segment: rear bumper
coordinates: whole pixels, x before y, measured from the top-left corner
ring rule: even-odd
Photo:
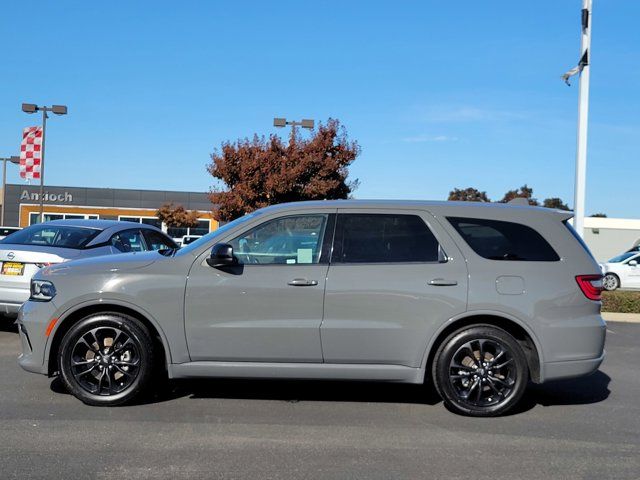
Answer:
[[[23,303],[28,300],[30,294],[29,285],[28,283],[24,285],[14,287],[0,286],[0,312],[12,316],[17,316],[18,311]]]
[[[607,353],[603,351],[599,357],[591,359],[570,361],[554,362],[544,363],[544,375],[543,377],[545,381],[571,378],[589,375],[597,370],[602,363]]]
[[[599,313],[566,320],[558,321],[545,331],[544,356],[545,360],[542,366],[541,378],[542,382],[588,375],[596,371],[604,360],[605,354],[606,324]]]

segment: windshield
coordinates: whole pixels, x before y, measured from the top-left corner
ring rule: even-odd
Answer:
[[[226,232],[256,217],[261,212],[258,211],[251,213],[234,220],[203,236],[179,250],[177,254],[190,253],[194,252],[200,249],[200,247],[205,245],[210,242],[213,238]]]
[[[43,224],[39,224],[24,229],[14,233],[4,239],[0,240],[0,244],[7,244],[30,245],[56,247],[76,249],[82,249],[94,238],[102,231],[98,229],[69,226],[58,226]]]
[[[627,252],[612,258],[607,262],[610,263],[619,263],[624,261],[636,255],[638,253],[634,252]]]

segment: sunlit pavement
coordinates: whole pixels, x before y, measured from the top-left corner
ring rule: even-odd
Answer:
[[[62,390],[59,381],[23,372],[16,363],[20,339],[7,321],[0,329],[0,478],[127,478],[378,479],[413,478],[512,478],[639,478],[640,463],[640,324],[610,323],[608,327],[607,358],[600,371],[588,378],[532,387],[518,412],[496,419],[471,419],[450,414],[430,390],[415,386],[347,383],[248,381],[183,381],[173,384],[167,392],[146,404],[116,408],[87,407]]]

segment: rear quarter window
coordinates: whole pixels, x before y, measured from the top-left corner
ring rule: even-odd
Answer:
[[[534,229],[526,225],[513,222],[485,219],[454,217],[446,217],[450,223],[474,252],[487,259],[506,261],[558,261],[560,258],[548,242]]]

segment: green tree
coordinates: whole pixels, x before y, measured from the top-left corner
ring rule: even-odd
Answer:
[[[607,214],[603,213],[596,213],[591,215],[590,216],[590,217],[605,218],[607,218]]]
[[[260,208],[273,204],[306,200],[341,199],[348,198],[358,184],[358,180],[348,181],[348,168],[360,153],[360,148],[357,142],[349,140],[345,129],[336,119],[329,119],[325,124],[321,123],[308,139],[302,139],[297,129],[292,128],[288,144],[284,143],[280,137],[272,134],[268,139],[255,135],[252,140],[247,139],[223,143],[220,151],[215,152],[206,170],[225,185],[221,188],[213,188],[209,197],[216,206],[214,214],[218,220],[228,221]]]

